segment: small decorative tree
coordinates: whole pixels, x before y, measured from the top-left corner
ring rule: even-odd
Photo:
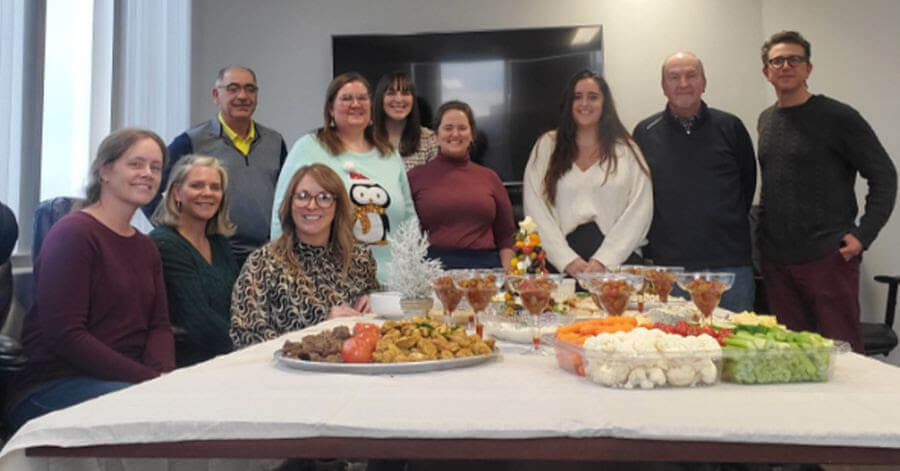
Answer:
[[[429,245],[427,234],[421,230],[417,219],[408,219],[399,225],[388,237],[391,255],[390,270],[391,275],[387,285],[390,290],[399,292],[401,296],[401,306],[404,312],[409,314],[424,315],[430,309],[433,302],[431,280],[439,275],[443,269],[440,261],[426,258]]]

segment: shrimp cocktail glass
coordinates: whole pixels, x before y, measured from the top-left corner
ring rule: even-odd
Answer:
[[[510,275],[510,284],[513,291],[517,292],[525,309],[529,314],[527,321],[531,327],[532,335],[532,353],[538,353],[540,349],[540,343],[541,320],[543,312],[547,309],[550,304],[553,291],[557,289],[562,279],[561,275],[551,274],[528,274],[526,275]]]
[[[649,291],[650,285],[646,277],[646,270],[648,267],[644,265],[635,265],[630,264],[626,265],[622,265],[610,270],[613,272],[632,274],[641,278],[642,282],[637,288],[635,293],[638,312],[643,312],[645,305],[645,295]]]
[[[458,281],[459,286],[464,290],[465,297],[474,311],[473,315],[469,317],[469,328],[474,330],[479,337],[483,339],[483,332],[484,328],[483,319],[484,312],[487,307],[503,282],[505,275],[501,272],[494,270],[471,270],[468,277],[462,278]]]
[[[590,292],[595,303],[606,312],[607,316],[620,316],[625,312],[631,295],[639,289],[643,282],[643,277],[629,273],[617,272],[604,272],[600,273],[581,273],[576,276],[581,286]]]
[[[459,284],[459,281],[468,277],[469,272],[464,270],[447,270],[431,280],[432,286],[436,295],[441,302],[445,324],[452,326],[455,325],[453,314],[464,296],[464,291]]]
[[[644,272],[644,277],[650,284],[653,290],[658,296],[661,303],[667,304],[669,296],[675,284],[677,275],[685,270],[683,267],[664,266],[647,266]]]
[[[677,281],[680,287],[689,293],[694,304],[699,311],[700,315],[694,317],[701,325],[706,326],[711,325],[712,315],[719,303],[724,292],[731,288],[735,277],[735,273],[717,272],[686,272],[677,275]]]

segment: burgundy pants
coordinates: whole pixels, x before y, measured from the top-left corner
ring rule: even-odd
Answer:
[[[851,344],[853,351],[863,353],[860,333],[859,282],[860,255],[846,262],[838,251],[819,259],[801,264],[781,265],[763,260],[762,271],[769,305],[776,315],[778,320],[792,330],[804,330],[818,332],[826,337],[845,341]]]

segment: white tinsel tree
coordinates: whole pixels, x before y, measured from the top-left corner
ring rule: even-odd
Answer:
[[[421,231],[417,219],[408,219],[391,232],[388,238],[391,255],[390,269],[391,277],[387,284],[390,290],[399,292],[402,299],[413,299],[430,297],[432,290],[430,281],[442,272],[441,261],[426,258],[429,245],[426,232]]]

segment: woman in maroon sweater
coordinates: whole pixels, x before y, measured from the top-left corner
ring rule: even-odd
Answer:
[[[92,165],[85,206],[59,220],[47,234],[34,268],[35,302],[24,322],[23,341],[28,362],[24,370],[11,381],[6,404],[10,426],[15,429],[33,418],[157,376],[174,368],[173,338],[169,321],[159,253],[153,241],[131,226],[130,221],[136,210],[150,202],[159,186],[166,148],[161,139],[149,130],[122,129],[105,138]]]
[[[452,101],[442,104],[436,114],[436,130],[440,151],[437,158],[408,172],[408,178],[417,213],[422,226],[428,233],[430,245],[428,257],[440,259],[446,268],[509,268],[515,237],[515,224],[510,199],[499,177],[490,169],[471,162],[469,154],[475,129],[474,115],[468,104],[458,101]]]

